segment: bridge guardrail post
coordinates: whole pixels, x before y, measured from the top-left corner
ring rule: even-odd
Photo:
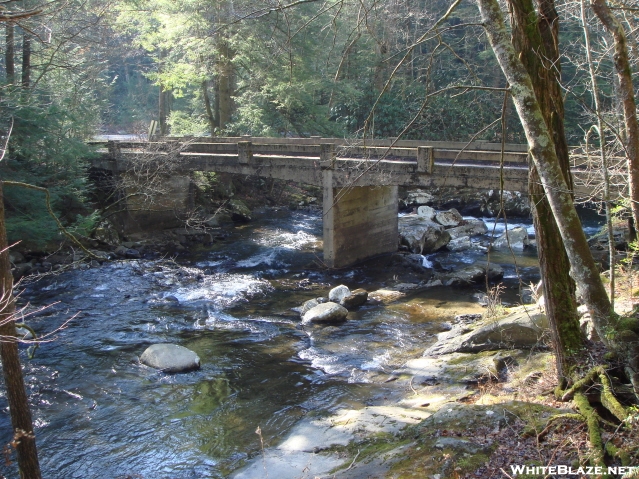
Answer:
[[[432,174],[434,163],[434,148],[429,146],[419,146],[417,149],[417,172],[422,173]]]
[[[336,157],[335,149],[335,145],[332,143],[321,143],[320,146],[320,168],[323,170],[329,169],[333,169]]]
[[[112,140],[107,141],[107,146],[109,154],[113,159],[117,159],[120,155],[121,152],[120,147],[118,143]]]
[[[237,141],[238,155],[238,162],[241,164],[247,164],[251,162],[253,156],[252,149],[252,142],[248,141]]]

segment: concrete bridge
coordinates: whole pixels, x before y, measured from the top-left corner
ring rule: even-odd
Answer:
[[[315,137],[300,139],[236,137],[232,138],[174,138],[168,137],[156,142],[110,142],[102,144],[101,155],[92,161],[92,167],[123,177],[148,174],[149,164],[161,172],[161,165],[171,165],[161,175],[165,192],[152,213],[134,193],[127,201],[128,219],[123,228],[130,230],[156,224],[158,215],[169,213],[175,215],[188,209],[193,200],[189,174],[195,171],[211,171],[278,179],[319,186],[323,188],[323,220],[324,262],[330,267],[343,267],[376,255],[396,251],[398,240],[398,186],[429,188],[440,187],[467,187],[479,189],[498,189],[502,183],[505,190],[528,192],[528,157],[526,145],[507,144],[503,153],[502,145],[483,142],[472,143],[375,140],[346,140]]]

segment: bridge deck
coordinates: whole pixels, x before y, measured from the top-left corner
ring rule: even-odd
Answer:
[[[307,138],[303,139],[253,138],[240,137],[236,138],[212,138],[182,139],[170,138],[156,142],[94,142],[102,147],[100,157],[93,161],[93,166],[112,170],[127,171],[142,159],[166,157],[167,161],[179,161],[177,171],[187,173],[191,171],[211,171],[274,178],[322,186],[322,169],[332,169],[333,187],[395,185],[430,188],[447,186],[480,189],[499,189],[502,177],[504,189],[526,192],[528,188],[528,158],[525,145],[506,145],[506,150],[501,152],[502,145],[482,142],[465,143],[376,140],[365,144],[342,139]],[[583,181],[576,181],[577,185],[585,184],[586,168],[575,167],[572,173]],[[588,196],[593,188],[578,185],[575,190],[576,196]]]

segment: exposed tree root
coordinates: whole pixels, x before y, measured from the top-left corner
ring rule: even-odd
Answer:
[[[616,417],[620,421],[624,421],[628,416],[629,412],[616,398],[609,379],[603,366],[596,366],[587,373],[585,377],[575,383],[572,387],[565,391],[561,397],[562,401],[570,400],[577,392],[581,392],[590,386],[599,383],[602,387],[600,394],[600,398],[602,405]]]
[[[581,414],[585,417],[588,428],[591,453],[591,457],[590,461],[592,466],[599,466],[603,467],[605,465],[604,460],[605,452],[601,435],[600,418],[596,411],[592,407],[584,394],[580,392],[575,392],[573,400]]]
[[[567,391],[557,391],[557,396],[563,401],[573,400],[580,414],[564,415],[557,416],[551,419],[539,436],[547,434],[552,422],[562,418],[568,417],[584,421],[588,428],[591,455],[590,462],[592,466],[605,466],[604,461],[606,454],[611,457],[618,458],[624,466],[630,463],[631,459],[629,452],[623,448],[617,447],[609,441],[604,443],[602,436],[602,425],[611,423],[602,418],[592,406],[586,394],[591,394],[595,389],[602,406],[613,415],[616,419],[622,423],[621,427],[626,427],[623,425],[631,415],[631,409],[622,405],[616,397],[609,377],[604,366],[600,365],[592,368],[582,379],[576,381]]]

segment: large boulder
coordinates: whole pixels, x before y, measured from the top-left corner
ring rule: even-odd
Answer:
[[[140,362],[146,365],[163,371],[169,373],[176,373],[199,369],[200,365],[200,359],[196,353],[182,346],[172,344],[164,343],[162,344],[155,344],[147,348],[140,357]]]
[[[116,229],[110,221],[104,219],[93,232],[93,237],[97,240],[107,244],[111,246],[117,246],[120,242],[120,238],[118,233]]]
[[[523,250],[525,246],[529,245],[530,243],[527,230],[523,227],[517,227],[505,232],[492,242],[492,249],[500,250],[504,249]]]
[[[419,206],[417,210],[417,215],[431,221],[435,218],[436,212],[432,207],[424,205],[425,206]]]
[[[228,207],[230,211],[231,215],[233,221],[238,222],[246,222],[251,221],[252,217],[251,211],[243,201],[235,199],[228,200]]]
[[[330,301],[325,303],[317,305],[306,312],[302,317],[303,323],[337,323],[345,321],[348,311],[346,308],[336,303]]]
[[[472,353],[502,349],[528,349],[542,344],[545,337],[548,333],[548,322],[546,316],[536,310],[527,310],[520,308],[503,318],[485,323],[466,333],[455,335],[447,334],[445,339],[439,341],[425,351],[424,356],[430,356],[454,353]]]
[[[465,251],[472,248],[472,243],[469,237],[461,237],[453,239],[447,244],[447,249],[453,252]]]
[[[447,286],[454,285],[459,285],[470,284],[485,280],[486,278],[490,281],[497,280],[503,278],[504,271],[498,264],[490,264],[487,266],[484,264],[476,264],[467,266],[449,273],[444,273],[437,275],[437,278],[441,280],[443,284]]]
[[[450,210],[437,212],[434,219],[440,224],[446,227],[454,227],[459,225],[463,220],[462,216],[455,208],[448,209]]]
[[[422,205],[426,205],[434,201],[434,197],[431,193],[418,189],[408,193],[406,198],[404,202],[407,207],[413,207]]]
[[[466,220],[465,224],[451,228],[445,230],[448,232],[452,239],[460,238],[461,237],[479,235],[487,233],[488,229],[485,223],[481,220],[476,219]]]
[[[419,254],[428,254],[436,251],[447,245],[450,240],[450,236],[443,226],[415,215],[410,215],[399,218],[399,225],[400,243],[408,246],[411,252]]]

